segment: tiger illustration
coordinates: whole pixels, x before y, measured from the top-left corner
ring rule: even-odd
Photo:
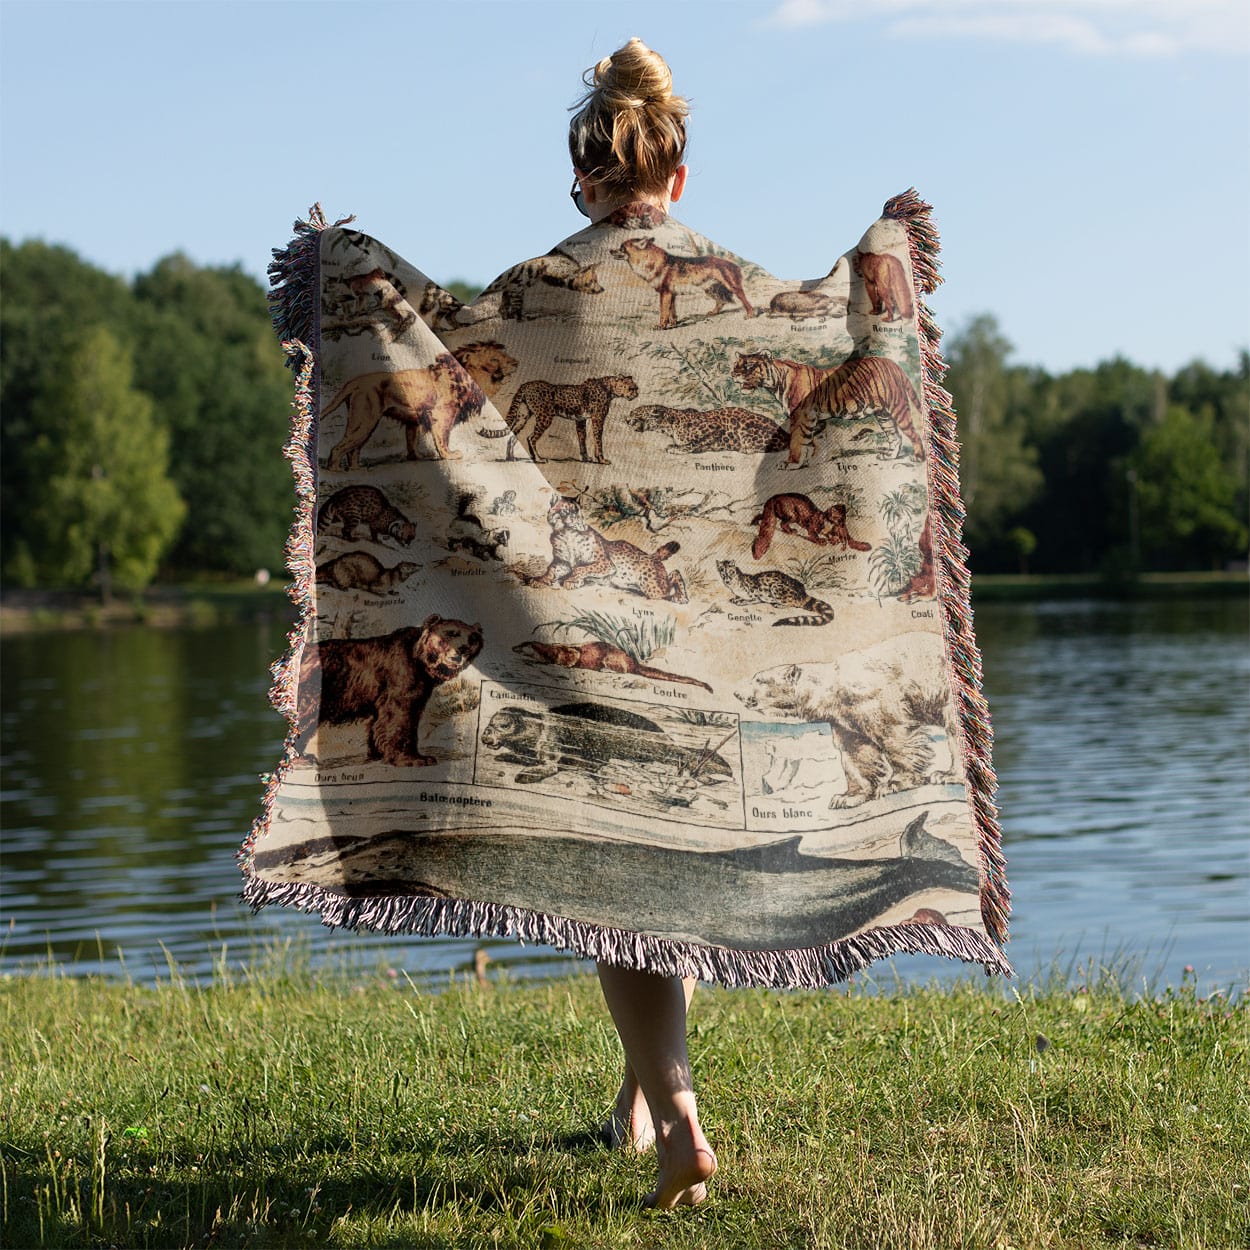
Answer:
[[[537,442],[558,416],[575,421],[582,462],[609,464],[603,453],[603,432],[613,398],[635,399],[638,395],[637,385],[630,375],[613,375],[588,379],[578,384],[557,384],[537,379],[522,384],[515,393],[507,416],[508,430],[480,429],[477,433],[489,439],[511,434],[507,455],[508,461],[515,458],[516,441],[530,417],[534,417],[534,430],[525,444],[534,463],[547,463],[537,452]],[[589,423],[591,436],[590,456],[587,445],[587,427]]]
[[[431,329],[455,329],[459,323],[459,314],[464,305],[456,296],[432,281],[428,281],[424,289],[417,312]]]
[[[494,281],[483,291],[483,295],[501,293],[500,315],[506,319],[519,320],[525,317],[524,306],[526,292],[538,283],[573,291],[580,294],[601,294],[604,289],[598,280],[596,264],[583,266],[565,253],[553,252],[513,267]]]
[[[716,256],[680,257],[665,251],[655,244],[653,237],[625,240],[618,249],[612,249],[610,254],[625,260],[634,272],[658,291],[660,298],[660,330],[677,326],[676,299],[678,289],[701,291],[715,302],[710,315],[716,315],[736,299],[743,308],[747,317],[755,316],[755,312],[744,291],[740,266],[731,261]]]
[[[832,370],[763,353],[738,354],[731,371],[731,377],[743,390],[767,389],[782,402],[788,415]]]
[[[360,451],[384,416],[404,422],[408,459],[417,459],[419,429],[428,429],[438,459],[460,459],[461,453],[449,450],[448,439],[453,426],[480,413],[486,398],[482,390],[452,354],[443,352],[429,368],[363,374],[348,380],[321,414],[323,419],[345,403],[349,411],[344,435],[329,453],[328,466],[344,470],[360,467]]]
[[[902,264],[898,258],[888,253],[857,252],[852,259],[852,268],[863,279],[865,291],[870,302],[870,310],[873,315],[883,315],[884,321],[911,320],[914,314],[911,287]]]
[[[916,460],[924,460],[924,450],[919,431],[922,420],[922,408],[913,386],[901,368],[893,362],[882,357],[868,356],[848,360],[831,371],[794,409],[791,415],[790,444],[787,465],[795,468],[805,461],[813,446],[818,424],[822,417],[843,420],[874,413],[883,431],[894,433],[894,445],[881,458],[893,459],[902,454],[903,436],[909,440]]]

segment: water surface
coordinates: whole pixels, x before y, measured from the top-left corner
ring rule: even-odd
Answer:
[[[506,941],[406,939],[330,934],[311,917],[272,907],[255,918],[237,902],[236,850],[258,806],[261,774],[279,759],[284,726],[267,704],[268,665],[283,647],[284,625],[275,621],[204,630],[131,629],[15,636],[0,644],[0,746],[3,859],[0,871],[1,970],[17,971],[49,958],[71,972],[124,972],[141,982],[167,976],[171,967],[207,979],[217,963],[247,964],[266,946],[293,937],[309,944],[314,960],[341,959],[433,978],[470,965],[479,945],[517,976],[544,974],[577,966],[563,955]],[[1147,979],[1175,983],[1190,964],[1208,985],[1244,984],[1250,964],[1250,656],[1246,601],[1201,600],[1192,602],[1079,602],[985,605],[976,614],[991,709],[1014,910],[1009,955],[1023,975],[1127,955]],[[918,980],[949,971],[944,960],[895,960],[900,976]]]

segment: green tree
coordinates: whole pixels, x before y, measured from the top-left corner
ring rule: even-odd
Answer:
[[[168,437],[154,420],[152,400],[134,388],[131,355],[105,327],[93,327],[63,355],[58,368],[34,400],[31,411],[39,432],[31,445],[29,463],[39,482],[31,517],[32,525],[22,561],[41,582],[82,585],[96,577],[102,596],[107,598],[113,586],[139,590],[152,580],[161,557],[180,526],[185,508],[167,474]]]
[[[0,238],[0,267],[3,271],[3,299],[0,303],[0,412],[0,498],[3,502],[3,517],[0,523],[0,570],[7,581],[29,582],[32,577],[31,552],[43,540],[31,522],[43,487],[31,464],[32,449],[41,432],[35,413],[36,398],[54,382],[69,346],[93,326],[108,325],[126,342],[133,319],[133,300],[127,283],[88,264],[69,249],[31,240],[16,246]]]
[[[243,573],[279,566],[291,517],[292,491],[290,468],[280,453],[288,435],[292,384],[273,334],[263,288],[238,267],[204,269],[179,254],[165,258],[135,282],[136,316],[143,331],[136,352],[136,383],[154,397],[171,437],[171,474],[188,506],[187,521],[170,556],[178,569]]]
[[[1247,530],[1235,508],[1238,480],[1214,441],[1210,415],[1197,415],[1175,404],[1167,409],[1162,421],[1148,430],[1129,461],[1137,494],[1137,523],[1140,527],[1140,543],[1149,563],[1168,569],[1219,567],[1229,558],[1246,554]]]
[[[944,384],[953,394],[961,443],[960,469],[961,491],[967,510],[966,537],[980,564],[993,563],[995,553],[1011,554],[1014,550],[1004,537],[1010,521],[1037,496],[1043,485],[1035,448],[1028,443],[1023,411],[1032,382],[1028,371],[1007,365],[1013,346],[1000,332],[995,319],[986,313],[977,317],[952,338],[948,348],[949,370]]]

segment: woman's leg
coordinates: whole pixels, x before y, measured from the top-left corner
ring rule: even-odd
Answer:
[[[659,1166],[658,1186],[648,1197],[649,1204],[662,1208],[696,1204],[706,1198],[706,1182],[716,1170],[716,1159],[699,1125],[686,1044],[687,991],[681,979],[628,970],[601,963],[598,968],[601,985],[629,1063],[650,1109]]]
[[[601,1131],[604,1142],[614,1148],[629,1148],[641,1153],[655,1144],[655,1132],[650,1111],[631,1063],[626,1056],[624,1077],[611,1112]],[[687,1012],[698,981],[692,977],[682,979]]]

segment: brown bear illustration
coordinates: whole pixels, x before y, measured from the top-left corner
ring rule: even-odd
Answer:
[[[326,640],[304,648],[301,664],[297,719],[297,744],[302,753],[318,725],[368,721],[368,758],[397,766],[423,766],[437,763],[434,757],[421,754],[418,744],[418,722],[435,687],[457,676],[480,653],[483,642],[480,626],[431,614],[420,627],[405,627],[382,637]]]

